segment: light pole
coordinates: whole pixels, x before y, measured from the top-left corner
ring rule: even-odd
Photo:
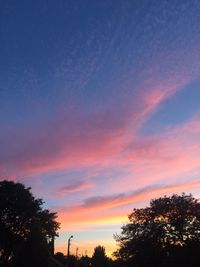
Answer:
[[[73,237],[73,236],[72,234],[68,240],[68,246],[67,257],[69,261],[70,251],[70,242]]]

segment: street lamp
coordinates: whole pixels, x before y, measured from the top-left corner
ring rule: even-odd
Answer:
[[[68,254],[67,252],[67,257],[69,260],[70,252],[70,242],[73,237],[73,236],[72,234],[68,240],[68,252],[67,250]]]

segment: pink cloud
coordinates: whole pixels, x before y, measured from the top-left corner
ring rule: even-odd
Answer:
[[[78,209],[79,210],[84,209],[82,210],[93,209],[101,209],[99,210],[109,209],[114,207],[121,206],[140,201],[140,199],[148,200],[148,195],[153,195],[156,191],[163,192],[172,192],[175,190],[181,190],[187,188],[192,188],[196,186],[200,185],[200,180],[195,180],[185,183],[176,184],[160,185],[155,185],[147,186],[143,188],[137,190],[131,193],[124,193],[107,196],[98,196],[89,198],[85,200],[83,204],[79,206],[74,208],[70,208],[69,211]]]
[[[94,184],[84,181],[80,181],[82,182],[75,182],[66,186],[64,186],[60,188],[59,188],[58,192],[59,196],[61,194],[66,194],[78,192],[93,188],[94,186]]]
[[[129,144],[137,133],[138,128],[153,111],[168,95],[160,96],[157,90],[149,90],[147,94],[140,96],[140,104],[134,112],[134,118],[130,114],[123,119],[127,121],[124,125],[124,120],[117,122],[115,116],[109,114],[106,116],[103,114],[97,115],[93,118],[83,118],[80,125],[73,125],[78,121],[71,122],[64,124],[63,120],[59,123],[48,125],[39,130],[30,130],[30,132],[25,134],[17,133],[15,140],[8,140],[10,149],[4,155],[1,165],[4,173],[10,175],[27,175],[40,173],[58,169],[69,168],[76,166],[92,165],[99,164],[103,166],[110,164]],[[130,127],[134,124],[132,133],[130,134]],[[149,99],[153,97],[156,100],[154,101]]]
[[[132,205],[132,208],[136,207],[139,202],[149,201],[151,199],[162,195],[169,194],[176,192],[180,193],[185,191],[189,191],[195,188],[200,186],[200,180],[196,178],[196,180],[174,184],[163,185],[159,185],[147,186],[133,192],[117,194],[105,196],[99,196],[86,199],[83,204],[69,208],[62,208],[58,209],[59,220],[61,221],[62,229],[60,230],[64,231],[70,228],[78,230],[87,226],[88,227],[92,225],[115,225],[113,224],[121,225],[123,221],[127,221],[127,214],[131,212],[130,205]],[[121,208],[125,206],[125,209]]]
[[[199,173],[200,163],[200,120],[194,119],[173,128],[168,128],[159,135],[145,136],[137,136],[133,142],[128,145],[122,156],[116,164],[127,170],[128,174],[121,177],[121,179],[113,180],[112,188],[117,192],[121,192],[121,190],[130,190],[131,187],[138,188],[142,187],[145,184],[161,182],[165,179],[173,183],[174,181],[181,182],[185,179],[188,179],[192,176]]]
[[[134,95],[130,89],[133,81],[130,73],[126,83],[122,86],[128,86],[131,93],[123,115],[110,107],[107,111],[98,112],[96,111],[90,115],[74,114],[70,117],[64,110],[50,122],[37,128],[16,130],[9,135],[1,137],[4,152],[0,159],[0,165],[2,176],[24,176],[35,175],[56,170],[67,169],[88,166],[99,166],[103,167],[118,164],[125,165],[134,160],[139,165],[135,168],[141,169],[142,164],[148,165],[148,158],[145,154],[147,150],[156,157],[159,155],[160,159],[169,158],[168,162],[173,161],[172,156],[168,155],[167,148],[169,144],[159,137],[150,137],[148,141],[143,137],[138,136],[138,131],[149,117],[156,111],[160,104],[183,88],[197,76],[199,69],[198,57],[194,58],[187,57],[190,68],[186,68],[181,64],[177,72],[176,65],[171,64],[175,61],[179,63],[183,56],[184,51],[180,51],[167,55],[159,55],[154,61],[154,68],[149,64],[141,74],[140,83]],[[177,142],[170,140],[169,146],[177,147],[176,153],[180,155],[181,151]],[[165,153],[158,152],[163,148],[165,149]],[[152,163],[151,159],[149,157],[149,164]],[[143,154],[144,160],[140,160]]]
[[[95,164],[101,161],[102,164],[106,164],[106,162],[110,162],[112,157],[120,151],[125,140],[121,129],[115,129],[112,133],[112,129],[108,130],[89,129],[84,132],[85,130],[79,127],[74,129],[69,125],[72,132],[66,132],[65,126],[60,125],[57,130],[58,131],[52,133],[52,129],[47,130],[49,136],[42,132],[35,136],[29,135],[28,140],[21,136],[18,141],[22,144],[17,150],[13,149],[12,154],[8,152],[8,154],[2,161],[2,168],[10,174],[19,173],[22,175],[27,174],[39,173],[53,170],[77,166],[83,166],[89,164]],[[16,145],[12,139],[9,145],[14,148]]]

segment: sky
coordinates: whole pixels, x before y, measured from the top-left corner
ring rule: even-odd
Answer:
[[[127,216],[133,209],[146,206],[152,198],[184,192],[200,197],[200,2],[196,0],[105,0],[24,0],[18,1],[0,0],[0,180],[7,179],[21,182],[31,187],[34,195],[43,199],[47,208],[58,213],[58,221],[61,222],[60,235],[56,240],[56,251],[61,251],[66,254],[68,238],[73,235],[71,250],[74,254],[78,246],[80,255],[91,255],[95,246],[104,245],[109,256],[117,248],[112,234],[119,233],[121,226],[128,221]]]

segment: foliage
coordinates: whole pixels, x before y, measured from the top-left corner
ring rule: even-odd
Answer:
[[[66,262],[66,258],[62,252],[57,252],[54,256],[55,259],[64,265],[66,265],[67,261]]]
[[[46,259],[48,254],[48,242],[57,235],[57,231],[60,225],[56,221],[56,214],[42,208],[43,202],[41,199],[35,199],[30,190],[30,188],[26,188],[23,184],[10,181],[2,181],[0,184],[0,253],[0,259],[2,266],[9,266],[13,264],[15,266],[39,266],[37,259],[39,260]]]
[[[108,259],[106,255],[105,248],[102,246],[99,246],[95,247],[93,255],[91,260],[92,266],[93,267],[106,267],[108,264]]]
[[[69,255],[67,258],[67,266],[69,267],[73,267],[77,266],[77,257],[74,255]]]
[[[123,226],[121,235],[115,235],[115,238],[118,243],[119,248],[115,255],[131,265],[144,266],[186,266],[188,259],[195,261],[200,259],[197,248],[200,248],[200,204],[198,200],[189,195],[182,194],[181,196],[175,194],[170,197],[166,197],[155,199],[150,202],[150,207],[135,209],[133,211],[129,216],[129,223]]]
[[[91,259],[86,255],[87,256],[83,256],[79,259],[78,266],[81,267],[89,267],[91,262]]]

